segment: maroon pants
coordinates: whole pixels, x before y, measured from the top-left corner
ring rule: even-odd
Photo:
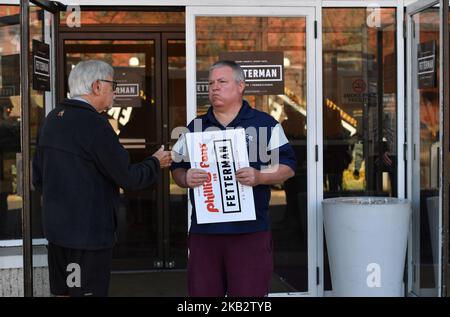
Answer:
[[[243,234],[189,234],[188,287],[189,296],[205,296],[222,297],[226,295],[233,297],[262,297],[268,294],[271,277],[273,270],[272,239],[270,231]]]

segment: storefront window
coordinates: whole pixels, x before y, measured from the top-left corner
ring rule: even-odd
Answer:
[[[22,238],[21,225],[22,198],[18,192],[18,169],[19,155],[21,151],[20,140],[20,120],[21,116],[20,107],[20,77],[16,74],[20,74],[20,43],[19,6],[2,6],[0,8],[0,39],[1,43],[0,48],[0,241],[5,240],[16,240]]]
[[[51,107],[51,103],[50,92],[35,89],[32,80],[30,80],[29,87],[30,97],[29,101],[30,131],[30,161],[34,156],[38,141],[38,132],[45,118],[45,109]],[[37,41],[49,45],[49,49],[52,49],[50,44],[51,32],[50,26],[53,24],[53,15],[47,14],[44,10],[37,6],[31,5],[29,8],[29,46],[30,54],[35,54],[32,52],[36,49],[32,41]],[[31,232],[34,243],[36,243],[44,238],[43,231],[41,214],[42,212],[41,193],[32,187],[30,198],[31,216]],[[32,253],[36,253],[39,248],[34,248]],[[33,77],[30,68],[30,79]]]
[[[116,97],[113,108],[107,112],[109,121],[120,138],[130,138],[130,133],[136,138],[135,142],[155,142],[156,132],[156,126],[146,127],[147,120],[156,121],[155,99],[155,84],[148,79],[154,77],[154,41],[150,40],[141,41],[133,40],[65,40],[66,61],[65,78],[68,78],[71,70],[76,64],[83,60],[93,59],[105,61],[114,67],[115,75],[115,79],[119,84]],[[136,93],[136,96],[128,97],[123,97],[130,85],[135,85],[130,88],[139,87],[137,91],[128,92],[128,94]],[[130,132],[131,126],[138,124],[140,128],[134,127],[133,129],[138,129],[140,132],[138,137],[136,132]],[[66,86],[67,97],[69,97],[68,90]]]
[[[439,63],[440,37],[440,15],[438,6],[423,10],[412,16],[414,35],[411,47],[412,55],[411,59],[413,72],[412,81],[412,128],[415,157],[413,163],[412,197],[414,202],[412,231],[413,241],[413,291],[419,296],[437,296],[439,288],[439,248],[440,240],[439,219],[442,215],[439,206],[439,202],[442,198],[440,194],[440,150],[442,146],[440,138],[440,112],[439,79],[440,67]]]
[[[324,177],[323,181],[325,197],[345,196],[397,196],[397,89],[396,8],[381,8],[376,11],[364,8],[323,8],[323,93]]]
[[[447,210],[447,224],[444,223],[444,228],[446,224],[447,226],[447,236],[443,238],[446,239],[447,249],[447,267],[444,271],[447,279],[446,284],[447,289],[446,290],[447,297],[450,297],[450,246],[450,242],[449,244],[450,238],[450,208],[448,209]],[[450,30],[450,12],[447,22],[448,20],[449,28]],[[449,60],[447,61],[450,65],[450,55],[447,54]],[[445,262],[443,261],[443,262],[445,266]],[[445,208],[443,208],[444,212]],[[445,260],[445,256],[444,254],[444,258]],[[444,218],[442,219],[445,219],[445,215]],[[450,51],[450,46],[449,49]]]
[[[324,8],[323,13],[323,178],[324,198],[343,196],[397,196],[397,64],[396,35],[396,8]],[[327,248],[324,236],[324,254],[325,290],[332,290],[328,261]]]
[[[252,106],[271,114],[282,123],[284,117],[283,106],[285,102],[295,104],[306,119],[306,52],[305,48],[306,24],[306,19],[270,17],[197,17],[196,21],[197,29],[197,82],[207,81],[209,67],[226,53],[233,52],[250,52],[254,54],[258,52],[283,52],[284,77],[285,85],[281,94],[253,94],[247,91],[245,98]],[[206,112],[209,104],[207,93],[197,93],[197,113],[201,114]]]
[[[132,11],[86,11],[82,9],[78,12],[74,11],[67,12],[63,10],[60,14],[60,26],[73,26],[80,22],[80,26],[97,25],[119,25],[123,26],[125,24],[151,25],[164,24],[185,24],[185,12],[160,12],[162,11],[154,12]]]
[[[307,50],[306,17],[270,17],[248,16],[210,17],[198,16],[196,20],[197,104],[197,115],[205,114],[210,106],[208,98],[208,71],[210,66],[220,59],[234,60],[242,65],[246,78],[246,89],[244,98],[252,107],[270,114],[281,124],[288,139],[295,152],[298,162],[295,176],[283,183],[271,186],[271,199],[268,213],[271,219],[275,261],[274,276],[275,285],[270,292],[308,291],[308,234],[307,189],[308,185],[307,174],[307,84],[307,71],[306,54]],[[283,70],[283,84],[278,87],[275,83],[268,89],[267,81],[270,76],[265,73],[256,75],[254,71],[262,61]]]

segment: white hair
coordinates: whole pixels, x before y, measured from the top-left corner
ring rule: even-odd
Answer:
[[[112,78],[114,74],[114,70],[108,63],[98,60],[87,60],[78,63],[72,70],[70,73],[68,81],[70,93],[71,97],[73,98],[92,93],[92,83],[97,80],[106,80],[109,75]]]

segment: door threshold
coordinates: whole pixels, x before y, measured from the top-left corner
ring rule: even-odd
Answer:
[[[311,297],[311,294],[307,292],[286,292],[284,293],[270,293],[269,292],[268,297]]]
[[[115,270],[111,271],[111,274],[130,274],[149,273],[168,273],[172,272],[176,273],[183,272],[187,272],[187,270],[185,269],[152,269],[144,270],[146,269],[142,270]]]

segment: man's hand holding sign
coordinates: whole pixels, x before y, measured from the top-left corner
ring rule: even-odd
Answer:
[[[245,129],[229,129],[220,131],[196,132],[186,134],[186,141],[191,167],[186,173],[186,185],[194,190],[194,198],[197,220],[201,224],[252,220],[256,219],[253,195],[252,184],[256,184],[254,175],[259,175],[259,172],[249,166],[248,154],[245,139]],[[242,182],[238,182],[237,170],[243,170]]]
[[[185,181],[187,185],[187,187],[192,188],[194,188],[203,185],[204,181],[205,183],[208,177],[208,173],[205,171],[201,169],[192,168],[186,171],[186,179]]]

